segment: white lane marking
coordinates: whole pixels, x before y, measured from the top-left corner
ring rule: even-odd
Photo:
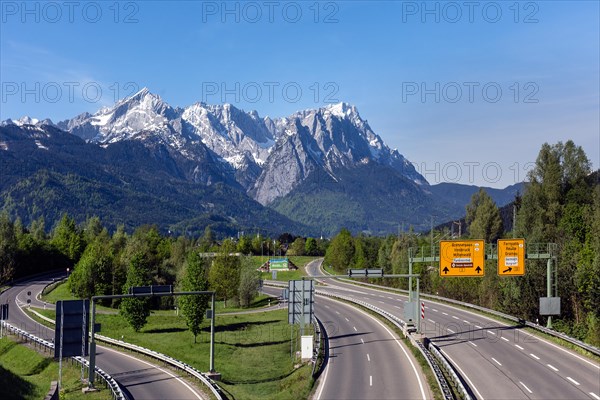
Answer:
[[[316,400],[318,400],[321,398],[323,391],[324,387],[325,388],[329,370],[331,363],[327,362],[325,368],[324,375],[322,381],[320,382],[320,386],[317,392],[316,396]]]
[[[588,393],[597,400],[600,400],[600,396],[599,396],[593,392]]]
[[[398,309],[402,309],[402,308],[398,306],[393,306]]]
[[[568,377],[567,378],[567,379],[576,385],[578,385],[579,387],[580,383],[573,379],[574,378]]]
[[[462,321],[466,324],[470,324],[470,322],[466,320],[464,320]]]
[[[370,386],[372,386],[372,377],[371,375],[369,381],[370,379]]]
[[[353,328],[356,332],[357,330],[357,329],[354,325]]]
[[[475,347],[478,347],[477,344],[474,343],[469,341],[469,343]]]
[[[364,344],[365,343],[363,338],[361,338],[361,343]]]
[[[519,383],[531,394],[533,393],[524,383],[520,381]]]
[[[385,304],[385,302],[383,301],[377,301],[380,302],[378,303]]]
[[[509,339],[505,338],[506,337],[501,337],[501,339],[507,342],[509,342]]]
[[[435,312],[438,312],[438,310],[436,309],[431,309]]]
[[[484,398],[469,378],[460,367],[444,350],[440,350],[456,367],[462,375],[467,381],[472,389],[474,390],[477,395],[478,400],[479,399],[484,400]]]
[[[443,312],[442,313],[442,314],[447,316],[448,314],[449,313]]]
[[[370,300],[370,297],[364,297],[364,299]]]
[[[202,400],[204,398],[198,394],[194,389],[181,379],[175,375],[168,371],[148,362],[141,360],[127,354],[111,349],[107,347],[102,347],[103,350],[108,350],[130,358],[159,370],[164,373],[174,378],[192,392],[197,398]]]
[[[553,371],[558,372],[559,370],[555,367],[550,364],[547,364],[547,366],[553,370]]]
[[[492,357],[491,359],[500,366],[502,366],[502,365],[499,361]]]
[[[370,362],[371,361],[370,356],[367,352],[367,360]]]
[[[447,328],[447,331],[453,333],[454,335],[455,331],[451,330],[452,329]]]
[[[540,358],[534,354],[533,353],[529,353],[531,354],[529,355],[537,360],[541,359]]]
[[[460,320],[459,319],[457,316],[452,316],[453,320],[454,319]]]
[[[393,297],[388,296],[387,298],[391,300],[394,300]]]
[[[491,334],[496,335],[496,333],[492,331],[488,330],[486,331]]]
[[[429,309],[429,307],[427,306],[425,306],[425,309]]]
[[[337,315],[340,315],[340,312],[339,311],[335,311]]]
[[[430,319],[426,319],[430,322],[433,323],[434,323],[436,322]]]
[[[331,306],[325,305],[325,306],[328,310],[330,307]]]
[[[345,319],[348,323],[349,321],[349,320],[346,316]]]
[[[421,398],[424,400],[428,399],[425,393],[424,386],[415,364],[409,355],[408,351],[403,347],[402,343],[383,323],[373,316],[357,308],[352,307],[357,311],[370,318],[378,324],[392,337],[393,337],[395,342],[399,347],[402,351],[409,362],[413,371],[418,382],[421,394]],[[480,396],[481,400],[483,398]]]
[[[546,344],[566,353],[575,358],[586,363],[591,366],[599,370],[600,370],[600,364],[595,364],[595,363],[576,354],[571,351],[553,343],[539,336],[531,335],[527,332],[521,329],[516,330],[523,334],[528,338],[538,341],[544,342]],[[476,317],[484,319],[499,324],[503,326],[511,326],[501,322],[497,320],[471,311],[461,309],[462,312],[467,313]],[[479,326],[475,326],[479,329],[482,328]],[[436,301],[430,300],[428,301],[436,303],[434,302]]]
[[[519,345],[515,344],[515,348],[516,347],[521,350],[524,350],[524,348]]]
[[[380,296],[379,297],[384,298],[386,297],[382,295],[378,295]]]
[[[478,325],[476,325],[474,326],[478,329],[482,329],[482,327]]]

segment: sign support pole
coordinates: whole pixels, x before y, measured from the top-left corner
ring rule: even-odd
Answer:
[[[91,300],[92,304],[91,327],[91,339],[89,349],[89,362],[88,383],[88,387],[93,388],[95,379],[95,359],[96,353],[95,330],[95,308],[96,306],[94,297]]]
[[[216,315],[215,310],[216,312],[215,303],[215,293],[213,292],[211,299],[212,318],[211,319],[211,331],[210,336],[211,334],[210,343],[210,366],[209,370],[212,374],[213,373],[215,372],[214,365],[214,347],[215,325],[215,319]]]
[[[553,296],[552,289],[552,258],[547,259],[547,295],[549,298]],[[547,328],[552,329],[552,316],[548,316],[547,323]]]
[[[421,332],[421,319],[419,314],[420,302],[420,279],[418,276],[416,279],[417,283],[416,292],[416,305],[414,308],[415,312],[415,316],[417,323],[417,333],[420,334]]]

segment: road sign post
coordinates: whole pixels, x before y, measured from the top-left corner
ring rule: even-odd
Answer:
[[[439,273],[441,277],[482,277],[485,273],[485,255],[484,246],[485,244],[483,240],[464,240],[462,241],[440,241],[440,268]]]
[[[499,239],[497,243],[497,256],[498,260],[497,269],[499,276],[521,276],[525,274],[525,239]]]

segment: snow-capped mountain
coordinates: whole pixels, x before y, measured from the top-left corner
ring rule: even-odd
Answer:
[[[335,180],[339,170],[370,164],[389,167],[418,185],[427,185],[426,181],[398,151],[390,149],[360,116],[356,108],[346,103],[333,104],[319,109],[300,111],[283,118],[261,118],[256,111],[246,112],[229,104],[215,105],[196,103],[185,108],[173,108],[146,88],[137,93],[93,114],[85,113],[54,125],[91,142],[106,146],[123,141],[139,141],[149,146],[165,146],[169,151],[186,160],[185,175],[195,182],[208,182],[196,176],[209,164],[213,170],[234,180],[255,199],[264,205],[290,193],[314,172]],[[18,125],[31,124],[52,124],[50,120],[40,121],[25,117],[17,121],[4,121]]]

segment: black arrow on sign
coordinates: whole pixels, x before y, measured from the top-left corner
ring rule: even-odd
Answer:
[[[511,272],[512,271],[512,267],[508,267],[507,269],[502,272],[504,273]]]
[[[479,274],[481,270],[482,269],[478,266],[476,269],[476,272]]]
[[[446,275],[448,273],[449,269],[446,267],[442,270]]]

